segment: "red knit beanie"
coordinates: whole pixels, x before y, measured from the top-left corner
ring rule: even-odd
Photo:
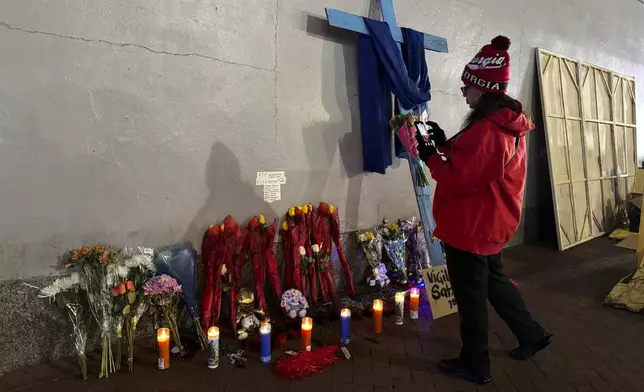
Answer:
[[[508,52],[510,46],[510,42],[509,38],[502,36],[498,36],[491,41],[491,44],[485,45],[465,68],[461,78],[465,85],[474,85],[484,91],[490,92],[505,93],[508,85],[510,72],[510,58]]]

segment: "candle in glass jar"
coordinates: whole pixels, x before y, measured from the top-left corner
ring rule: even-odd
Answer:
[[[375,299],[373,303],[373,330],[376,335],[382,333],[382,321],[383,305],[383,301],[379,299]]]
[[[164,370],[170,368],[170,333],[169,328],[160,328],[157,330],[158,356],[158,370]]]
[[[350,342],[350,333],[351,311],[347,308],[343,308],[340,313],[341,319],[341,344],[344,346],[348,346]]]
[[[397,292],[395,295],[395,309],[396,325],[403,325],[404,317],[404,311],[405,293],[403,292]]]
[[[418,308],[419,310],[419,289],[415,287],[410,290],[410,318],[416,321],[419,317]]]
[[[216,369],[219,365],[219,341],[220,333],[218,327],[213,326],[208,329],[208,335],[207,333],[208,341],[208,369]]]
[[[301,330],[301,351],[311,351],[312,331],[313,324],[313,320],[309,317],[305,317],[302,319]]]
[[[271,361],[271,324],[268,322],[263,322],[260,326],[260,334],[261,338],[260,345],[260,361],[265,364],[269,364]]]

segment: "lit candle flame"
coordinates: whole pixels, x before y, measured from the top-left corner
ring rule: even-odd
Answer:
[[[403,292],[397,292],[395,295],[395,302],[398,303],[404,302],[405,297],[405,293]]]
[[[302,322],[301,326],[302,330],[306,330],[308,331],[312,330],[313,322],[313,321],[310,317],[306,317],[302,319]]]
[[[271,332],[271,324],[268,322],[262,322],[260,326],[260,334],[270,334]]]
[[[341,314],[340,314],[342,318],[349,318],[351,317],[351,313],[350,309],[346,308],[344,308],[341,310]]]
[[[383,309],[383,301],[379,299],[375,299],[373,303],[373,310],[376,311],[382,311]]]
[[[215,340],[213,339],[218,339],[220,334],[219,329],[218,327],[213,326],[208,329],[208,334],[207,332],[208,338],[208,339]]]
[[[168,341],[170,338],[169,328],[159,328],[157,332],[157,341],[162,342]]]
[[[415,287],[410,290],[410,297],[419,297],[419,292],[418,288]]]

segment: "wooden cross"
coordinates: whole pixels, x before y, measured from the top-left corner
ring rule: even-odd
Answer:
[[[415,171],[410,164],[411,173],[416,195],[420,216],[429,250],[432,266],[442,265],[446,263],[442,247],[440,243],[432,234],[435,227],[435,222],[432,214],[431,205],[431,195],[429,187],[419,187]],[[368,35],[369,33],[362,17],[334,9],[327,8],[326,11],[328,22],[332,26]],[[399,49],[403,39],[402,31],[397,24],[393,4],[393,0],[380,0],[383,21],[388,24],[393,38],[398,44]],[[447,39],[428,34],[424,34],[424,47],[426,49],[438,52],[448,52],[447,43]],[[411,112],[398,105],[400,113],[406,113]]]

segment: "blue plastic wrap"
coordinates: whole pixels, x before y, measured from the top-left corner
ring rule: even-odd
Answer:
[[[199,317],[197,298],[197,286],[195,269],[197,256],[196,251],[190,243],[179,243],[157,250],[155,253],[154,263],[157,269],[156,275],[166,274],[171,276],[177,280],[182,287],[181,296],[192,318],[194,319]]]

